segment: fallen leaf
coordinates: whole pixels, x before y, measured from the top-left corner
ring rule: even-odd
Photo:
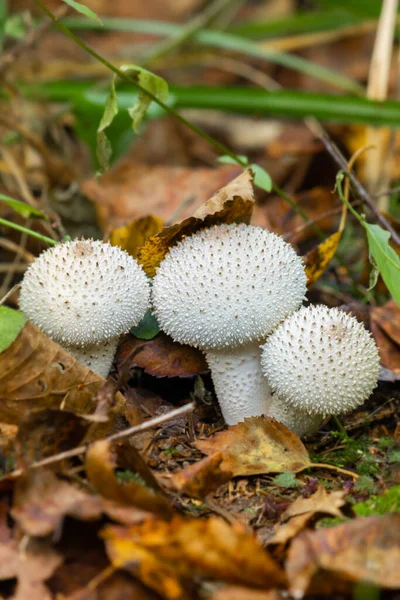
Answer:
[[[230,525],[220,518],[214,517],[203,519],[176,517],[168,522],[151,519],[137,526],[127,528],[112,526],[106,526],[103,531],[107,551],[114,566],[126,569],[147,585],[169,600],[178,600],[191,597],[198,576],[244,585],[268,589],[283,584],[284,578],[279,566],[262,547],[252,535],[245,531],[241,525]]]
[[[299,472],[311,465],[307,451],[299,437],[279,422],[267,417],[253,417],[214,435],[210,439],[194,441],[194,446],[207,455],[212,455],[219,452],[223,452],[223,461],[220,467],[234,476],[246,476],[273,472],[277,473],[289,471]]]
[[[96,405],[96,393],[104,383],[104,379],[80,364],[60,346],[46,336],[31,323],[27,323],[14,341],[0,356],[0,421],[13,424],[19,424],[23,415],[34,409],[59,408],[85,414],[92,413]],[[117,393],[115,399],[115,405],[112,410],[109,423],[94,426],[94,430],[104,435],[106,431],[112,430],[115,417],[123,412],[125,400],[121,394]]]
[[[56,409],[46,409],[42,410],[33,410],[23,417],[19,426],[15,442],[16,459],[20,467],[25,467],[46,457],[58,454],[79,445],[86,433],[90,425],[89,421],[73,412]]]
[[[190,217],[177,224],[165,228],[158,234],[148,239],[140,250],[138,256],[139,262],[150,277],[154,276],[157,268],[169,249],[185,236],[190,235],[202,228],[221,223],[243,222],[248,223],[250,220],[255,200],[251,174],[250,170],[246,170],[227,185],[216,193]]]
[[[295,536],[313,519],[318,515],[327,515],[344,518],[344,516],[340,509],[345,503],[345,498],[346,492],[339,490],[327,493],[325,487],[320,483],[315,493],[308,498],[298,497],[281,516],[280,522],[275,528],[275,532],[272,537],[268,539],[267,544],[284,544]]]
[[[157,480],[134,447],[128,444],[114,445],[104,439],[90,445],[86,455],[86,471],[88,479],[97,492],[107,498],[122,504],[132,504],[137,507],[166,516],[171,515],[171,507]],[[119,480],[116,473],[117,467],[129,470],[130,476],[127,482]]]
[[[309,290],[322,275],[333,258],[338,247],[341,237],[341,232],[336,232],[330,236],[309,252],[304,257],[305,268],[307,277],[307,286]]]
[[[226,586],[219,589],[208,598],[208,600],[281,600],[285,597],[280,592],[276,590],[262,591],[240,586]]]
[[[83,191],[95,204],[99,221],[103,229],[122,226],[129,222],[154,214],[166,223],[174,214],[179,213],[179,219],[186,218],[212,194],[214,190],[225,185],[241,171],[240,167],[227,165],[216,168],[196,168],[190,167],[141,164],[133,161],[132,157],[127,156],[98,180],[94,179],[85,182],[82,187]]]
[[[233,477],[232,473],[221,468],[221,464],[224,460],[224,452],[218,452],[209,456],[202,460],[196,462],[183,469],[172,474],[166,480],[166,485],[168,485],[175,491],[179,491],[180,494],[185,494],[192,497],[203,498]]]
[[[29,540],[27,546],[22,551],[18,542],[10,539],[7,543],[0,542],[0,580],[17,579],[17,584],[15,592],[12,596],[12,600],[25,600],[28,598],[31,600],[52,600],[52,595],[44,582],[51,577],[52,574],[61,563],[63,559],[56,551],[49,546],[48,542],[36,540]]]
[[[356,519],[333,527],[320,529],[316,531],[303,531],[291,544],[286,565],[286,570],[292,595],[301,598],[309,588],[315,575],[322,569],[332,575],[333,585],[335,581],[368,582],[386,589],[396,589],[400,587],[400,572],[398,568],[400,557],[400,514],[390,513],[380,517],[374,516]]]
[[[38,469],[29,471],[18,479],[15,485],[13,505],[11,512],[12,516],[18,523],[23,532],[30,536],[45,536],[55,532],[60,533],[63,521],[67,515],[82,520],[98,519],[102,512],[101,499],[78,488],[65,481],[60,479],[51,471],[47,469]]]
[[[378,344],[381,362],[384,366],[395,373],[400,374],[400,307],[392,300],[380,307],[374,307],[370,309],[371,328],[375,339]]]
[[[110,239],[110,243],[121,248],[126,251],[132,256],[136,258],[138,254],[138,250],[143,246],[146,239],[159,233],[163,227],[163,222],[158,216],[146,216],[135,220],[130,223],[119,228],[111,230]]]
[[[122,343],[119,348],[115,360],[117,367],[122,362],[128,358],[128,366],[137,366],[144,369],[147,374],[157,377],[193,377],[196,375],[206,373],[208,368],[204,355],[198,349],[188,346],[179,344],[163,333],[159,333],[157,336],[149,340],[138,339],[132,336],[127,337]],[[128,357],[140,346],[140,351],[129,361]]]

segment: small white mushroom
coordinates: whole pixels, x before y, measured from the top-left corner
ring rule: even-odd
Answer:
[[[288,315],[300,307],[306,291],[306,278],[302,260],[296,254],[292,247],[275,234],[254,226],[230,224],[224,224],[201,230],[172,247],[158,269],[153,282],[153,302],[157,319],[162,329],[176,341],[199,348],[205,352],[223,415],[227,423],[231,425],[243,420],[245,416],[255,416],[267,413],[270,400],[269,388],[261,375],[259,343]]]
[[[300,438],[311,434],[318,430],[324,418],[322,415],[317,414],[311,415],[302,409],[289,404],[280,397],[274,394],[271,401],[268,412],[268,416],[283,424],[289,429],[296,433]]]
[[[324,306],[310,306],[302,309],[288,317],[269,337],[262,350],[261,364],[265,375],[274,393],[278,396],[274,401],[275,407],[280,400],[288,406],[310,415],[310,427],[314,418],[337,414],[356,408],[368,398],[377,384],[379,373],[379,357],[376,345],[370,333],[353,317],[337,309]],[[291,417],[282,421],[290,427]]]
[[[137,324],[143,317],[149,306],[150,296],[150,288],[145,273],[134,258],[120,248],[100,241],[86,240],[77,240],[59,244],[43,252],[28,268],[21,283],[20,306],[26,317],[47,335],[68,349],[86,365],[107,374],[111,365],[118,337]],[[108,355],[104,354],[106,347]],[[109,363],[108,370],[105,363]]]
[[[105,378],[107,377],[110,371],[115,353],[118,344],[119,336],[96,344],[92,344],[84,346],[64,345],[64,349],[68,352],[80,363]]]

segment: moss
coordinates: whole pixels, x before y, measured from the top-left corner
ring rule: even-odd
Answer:
[[[355,504],[353,507],[354,512],[359,516],[380,515],[392,512],[400,512],[400,485],[393,487],[381,496],[372,496],[366,501]]]

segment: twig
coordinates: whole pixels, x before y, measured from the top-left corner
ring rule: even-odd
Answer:
[[[191,402],[181,407],[173,410],[164,415],[153,418],[141,424],[133,426],[104,438],[105,441],[111,441],[120,440],[143,432],[158,426],[175,418],[191,412],[195,409],[195,403]],[[92,442],[41,460],[35,462],[23,469],[16,469],[4,477],[9,478],[15,478],[20,476],[28,469],[35,469],[62,461],[63,460],[84,454],[93,442]]]
[[[361,199],[369,208],[383,228],[390,232],[393,242],[400,246],[400,238],[386,217],[380,213],[368,192],[367,191],[352,172],[348,172],[348,167],[346,159],[326,132],[320,130],[316,127],[317,123],[314,123],[313,127],[313,131],[323,143],[326,149],[335,161],[347,174],[353,186]],[[308,119],[308,124],[310,127],[310,119]]]
[[[22,40],[13,46],[9,52],[3,55],[0,59],[0,75],[4,75],[5,71],[9,69],[20,56],[22,54],[28,50],[52,27],[53,23],[51,20],[46,20],[30,31],[28,33]],[[69,13],[69,7],[65,4],[54,11],[56,19],[64,18]]]

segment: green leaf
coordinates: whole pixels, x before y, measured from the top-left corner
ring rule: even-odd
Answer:
[[[45,219],[46,217],[42,212],[35,208],[25,203],[12,198],[4,194],[0,194],[0,201],[5,203],[18,213],[25,218],[32,217]]]
[[[289,472],[284,472],[276,476],[272,480],[274,484],[280,487],[290,488],[294,488],[298,487],[302,484],[296,477],[295,473],[288,471]]]
[[[153,94],[157,99],[163,102],[167,101],[169,93],[167,82],[162,78],[141,67],[134,65],[122,65],[121,70],[122,72],[133,71],[137,80],[141,87]],[[139,127],[145,116],[148,108],[151,103],[151,98],[144,93],[140,91],[136,101],[132,108],[128,108],[128,112],[132,120],[132,125],[135,132],[137,132]]]
[[[359,491],[363,491],[367,492],[372,493],[376,492],[376,485],[371,477],[367,475],[360,475],[355,484],[355,489]]]
[[[135,327],[131,328],[130,332],[136,337],[140,339],[148,340],[152,339],[159,333],[160,329],[157,321],[152,311],[149,309],[139,324]]]
[[[254,174],[254,184],[268,192],[272,191],[272,180],[270,176],[266,170],[260,166],[254,163],[253,162],[250,166]]]
[[[99,163],[103,171],[108,169],[110,160],[112,155],[112,148],[108,137],[105,131],[111,124],[118,113],[118,104],[115,86],[115,77],[113,77],[111,83],[109,93],[105,105],[103,114],[97,130],[97,145],[96,152]]]
[[[224,164],[229,164],[238,165],[238,162],[232,157],[227,155],[223,155],[218,157],[218,162]],[[238,158],[248,165],[248,158],[244,155],[238,155]]]
[[[400,306],[400,259],[394,249],[389,245],[390,233],[379,226],[374,224],[370,224],[360,217],[363,225],[366,230],[369,247],[370,252],[381,274],[383,280],[396,303]]]
[[[63,0],[65,3],[77,11],[90,19],[99,23],[102,24],[101,20],[95,12],[94,12],[86,6],[81,3],[76,1],[77,0]]]
[[[0,352],[2,352],[11,345],[11,344],[16,338],[26,322],[25,316],[19,311],[14,310],[0,305]]]

